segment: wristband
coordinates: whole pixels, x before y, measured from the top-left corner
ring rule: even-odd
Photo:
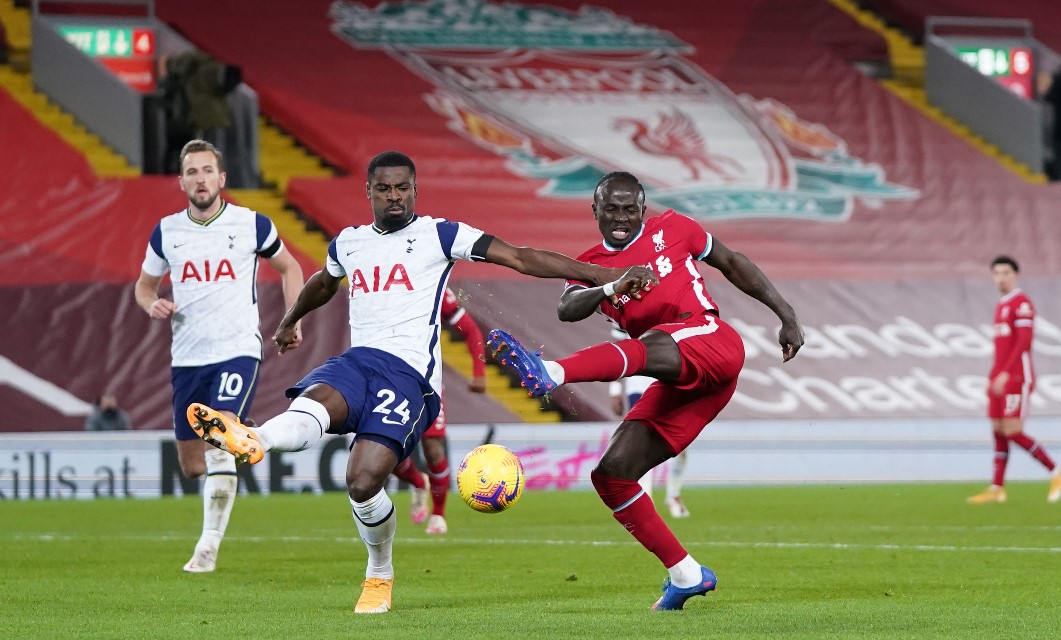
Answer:
[[[602,291],[604,295],[608,298],[610,298],[615,295],[615,282],[610,282],[602,286]]]

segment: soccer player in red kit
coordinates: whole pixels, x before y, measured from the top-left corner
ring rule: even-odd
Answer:
[[[450,485],[450,470],[445,447],[446,425],[444,402],[437,419],[423,434],[421,444],[429,474],[423,474],[417,468],[411,457],[404,459],[394,470],[395,475],[412,486],[412,496],[410,514],[414,525],[427,521],[425,532],[429,534],[447,534],[448,527],[445,517],[445,505]],[[468,389],[475,393],[484,393],[486,389],[484,340],[481,330],[470,314],[460,305],[457,295],[446,287],[441,306],[441,319],[458,330],[464,340],[472,359],[473,374]],[[427,487],[430,487],[432,506],[429,518],[426,502]]]
[[[995,339],[995,356],[988,383],[988,416],[991,422],[995,445],[993,484],[988,489],[967,499],[972,505],[1007,501],[1004,480],[1008,459],[1010,442],[1018,444],[1051,472],[1055,471],[1055,465],[1041,444],[1024,433],[1023,426],[1035,380],[1031,357],[1035,310],[1029,298],[1018,286],[1019,265],[1009,256],[1000,256],[992,262],[992,277],[1002,296],[996,306],[994,319]],[[1051,479],[1047,500],[1052,503],[1061,499],[1061,473],[1055,472]]]
[[[605,175],[596,187],[592,209],[604,242],[581,255],[579,260],[615,268],[649,265],[660,281],[641,295],[626,295],[637,286],[637,276],[629,273],[602,287],[571,280],[559,303],[558,314],[561,321],[579,321],[599,310],[633,338],[593,346],[556,361],[544,361],[502,330],[490,331],[487,344],[503,364],[515,367],[532,395],[542,396],[561,384],[586,381],[610,381],[636,374],[656,378],[624,418],[591,476],[593,485],[618,522],[662,562],[670,574],[653,610],[682,609],[687,598],[714,590],[717,576],[690,556],[671,531],[637,482],[645,473],[684,450],[731,399],[744,361],[743,343],[738,333],[721,319],[695,263],[700,260],[721,271],[730,282],[771,309],[782,322],[779,337],[783,361],[793,358],[803,343],[803,332],[792,308],[750,259],[725,247],[692,219],[671,211],[645,220],[645,191],[635,176],[621,171]]]

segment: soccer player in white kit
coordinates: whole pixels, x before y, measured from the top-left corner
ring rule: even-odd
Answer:
[[[184,572],[214,572],[218,550],[228,522],[237,488],[235,459],[206,445],[187,424],[186,407],[193,402],[207,402],[230,417],[243,418],[249,412],[255,391],[264,348],[259,326],[256,285],[257,261],[264,257],[281,275],[286,306],[293,304],[303,283],[303,270],[281,241],[273,223],[266,216],[224,201],[219,197],[225,182],[221,153],[209,142],[194,139],[185,145],[180,156],[179,186],[188,197],[188,208],[163,218],[152,232],[135,291],[136,302],[153,320],[170,320],[173,332],[172,353],[173,420],[180,468],[188,479],[207,475],[203,487],[204,515],[202,532],[191,559],[184,565]],[[172,284],[173,300],[158,297],[159,284],[168,272]],[[302,340],[297,326],[292,339],[292,348]]]
[[[344,276],[349,278],[349,312],[352,348],[315,369],[286,393],[293,400],[288,410],[257,428],[247,427],[208,407],[193,403],[188,409],[189,423],[206,441],[252,463],[260,461],[267,450],[301,450],[312,446],[326,433],[355,435],[345,476],[355,523],[368,551],[367,567],[355,613],[382,613],[391,609],[393,580],[392,543],[396,527],[395,507],[383,488],[394,467],[414,450],[425,429],[433,423],[439,411],[441,390],[440,309],[448,278],[456,260],[485,261],[506,266],[524,274],[547,278],[579,278],[604,284],[629,273],[637,281],[634,291],[657,281],[644,266],[623,270],[584,264],[557,253],[513,246],[468,225],[414,214],[416,170],[410,157],[391,150],[374,157],[368,165],[367,195],[375,215],[372,225],[345,228],[331,243],[325,268],[308,279],[295,305],[288,311],[273,338],[282,352],[297,341],[296,321],[334,297]]]

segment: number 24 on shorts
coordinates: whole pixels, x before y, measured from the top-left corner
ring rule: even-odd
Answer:
[[[409,401],[403,398],[400,404],[392,409],[390,404],[393,404],[397,397],[394,391],[387,389],[381,389],[376,395],[377,398],[382,398],[382,400],[373,410],[373,412],[383,414],[382,422],[389,424],[404,425],[410,420],[410,413],[408,409]],[[389,417],[393,414],[399,416],[401,420],[396,420]]]

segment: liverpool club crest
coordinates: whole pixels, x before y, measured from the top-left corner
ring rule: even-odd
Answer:
[[[357,3],[340,1],[332,4],[333,32],[356,47],[383,49],[437,88],[424,98],[456,134],[504,158],[508,171],[545,182],[539,193],[547,197],[584,197],[606,172],[626,169],[641,178],[651,202],[706,219],[773,217],[839,221],[848,218],[855,198],[871,201],[916,198],[917,191],[886,182],[881,168],[848,155],[844,142],[822,126],[804,121],[773,99],[737,95],[684,57],[693,48],[664,30],[635,23],[606,9],[584,6],[577,11],[543,6],[481,0],[429,0],[421,2],[384,3],[371,10]]]

